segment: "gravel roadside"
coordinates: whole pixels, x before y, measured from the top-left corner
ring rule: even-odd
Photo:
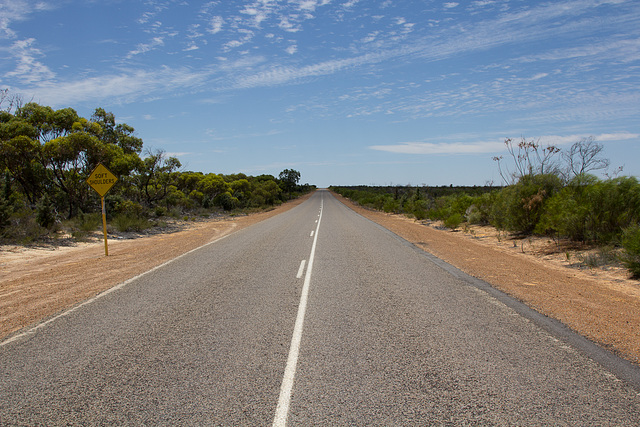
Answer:
[[[514,297],[542,314],[557,319],[573,330],[635,364],[640,364],[640,284],[636,281],[609,274],[583,271],[563,266],[545,259],[542,255],[521,253],[519,247],[514,248],[495,239],[479,239],[474,235],[437,229],[401,215],[397,215],[366,209],[334,193],[335,197],[360,214],[386,228],[422,249],[453,265],[468,274],[483,280],[498,289]]]
[[[166,234],[159,234],[131,239],[108,239],[109,256],[104,256],[104,244],[102,240],[65,247],[38,248],[0,247],[0,340],[45,320],[98,294],[187,252],[243,228],[276,215],[300,204],[311,195],[306,195],[269,211],[253,214],[191,223],[184,230]]]
[[[541,313],[559,320],[580,334],[636,364],[640,364],[640,287],[637,281],[597,276],[550,262],[539,256],[518,253],[488,239],[480,240],[476,236],[436,229],[402,216],[367,210],[338,195],[333,194],[342,202],[357,212],[467,273],[518,299]],[[102,241],[52,249],[0,248],[0,338],[4,338],[53,316],[126,280],[151,269],[177,256],[238,230],[292,208],[306,200],[306,196],[267,212],[239,217],[199,222],[182,231],[127,240],[109,240],[109,257],[105,256]]]

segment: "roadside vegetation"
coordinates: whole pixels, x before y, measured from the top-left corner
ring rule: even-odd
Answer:
[[[271,175],[249,176],[241,173],[228,175],[183,170],[180,161],[161,150],[143,150],[143,142],[127,124],[117,123],[113,114],[98,107],[89,119],[80,117],[72,107],[57,110],[31,102],[22,105],[19,98],[9,97],[7,91],[0,91],[0,243],[24,244],[47,241],[65,236],[80,240],[102,227],[100,197],[86,184],[86,178],[100,162],[119,178],[104,198],[110,230],[138,232],[164,225],[170,220],[188,220],[215,215],[229,215],[267,209],[315,189],[310,184],[299,185],[300,172],[286,168],[277,178]]]
[[[640,278],[640,184],[636,177],[618,177],[621,168],[607,176],[609,162],[602,157],[603,146],[590,138],[577,141],[566,152],[552,146],[542,148],[539,143],[523,139],[518,142],[509,139],[505,140],[508,156],[495,158],[503,181],[503,186],[465,187],[410,187],[332,187],[332,190],[366,207],[393,213],[405,214],[420,220],[442,221],[443,225],[453,230],[469,225],[488,225],[521,239],[534,235],[547,236],[558,242],[564,240],[599,249],[601,256],[587,260],[589,266],[612,261],[622,262],[634,278]],[[605,171],[606,180],[590,173],[599,170]]]

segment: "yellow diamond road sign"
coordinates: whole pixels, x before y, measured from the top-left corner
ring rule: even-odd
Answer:
[[[117,181],[117,177],[104,166],[102,164],[98,164],[98,166],[92,172],[86,182],[102,197],[103,197],[115,183]]]

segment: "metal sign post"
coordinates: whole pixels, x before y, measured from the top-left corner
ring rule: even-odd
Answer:
[[[108,256],[108,251],[107,234],[106,213],[104,196],[101,196],[102,216],[103,230],[104,240],[105,252],[105,256]]]
[[[108,256],[107,229],[106,218],[106,212],[104,196],[115,183],[117,181],[117,177],[104,166],[100,162],[87,179],[87,183],[101,196],[102,217],[105,251],[105,256]]]

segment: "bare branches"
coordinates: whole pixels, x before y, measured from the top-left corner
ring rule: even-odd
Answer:
[[[21,108],[24,104],[22,96],[18,94],[11,94],[8,88],[0,89],[0,110],[5,111],[11,113]]]
[[[513,164],[513,170],[509,169],[509,166],[502,164],[503,156],[495,157],[492,159],[497,162],[500,175],[503,181],[507,185],[511,185],[518,181],[521,177],[549,173],[558,173],[559,169],[558,165],[554,160],[554,156],[560,152],[560,149],[551,145],[541,148],[539,141],[527,141],[523,136],[517,144],[510,138],[505,139],[505,145]]]
[[[610,164],[610,160],[600,157],[603,149],[603,145],[596,142],[594,137],[591,136],[587,138],[583,138],[579,141],[573,144],[568,151],[563,152],[562,156],[566,163],[566,174],[569,179],[576,176],[582,175],[595,170],[607,169]]]
[[[505,139],[505,145],[511,161],[504,164],[504,156],[492,157],[498,164],[498,170],[505,185],[512,185],[519,181],[521,177],[542,174],[553,174],[562,178],[566,183],[576,177],[588,174],[593,171],[604,170],[604,175],[610,177],[607,171],[610,165],[610,160],[602,157],[603,145],[596,142],[595,137],[591,136],[581,139],[573,144],[568,150],[564,151],[552,144],[542,148],[539,141],[527,140],[523,137],[517,144],[510,138]],[[616,177],[622,170],[622,166],[612,173]],[[561,161],[557,161],[556,156],[561,153]]]

